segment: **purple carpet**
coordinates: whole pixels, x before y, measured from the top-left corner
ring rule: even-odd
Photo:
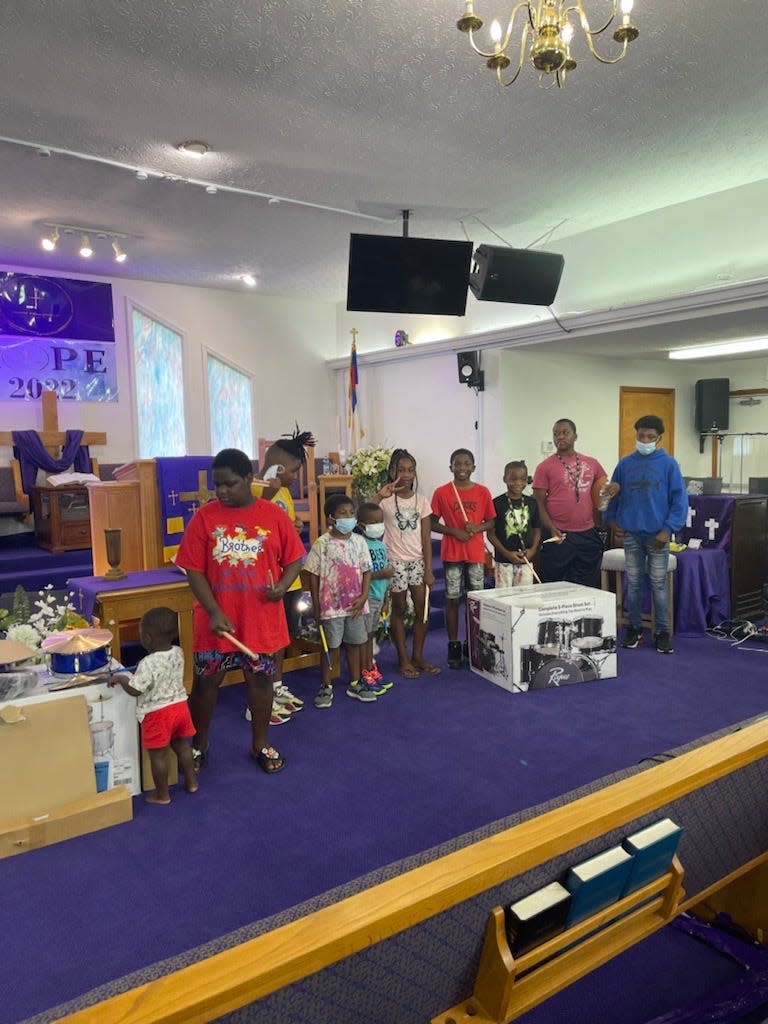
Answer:
[[[149,807],[137,798],[131,823],[3,861],[2,935],[0,1023],[16,1022],[99,986],[285,909],[364,874],[699,737],[765,712],[768,701],[768,653],[743,651],[708,638],[677,640],[675,656],[661,656],[649,647],[619,653],[619,678],[513,696],[465,670],[410,681],[396,679],[395,688],[371,706],[349,699],[337,682],[334,707],[317,711],[311,701],[319,680],[316,670],[291,674],[287,682],[308,704],[290,723],[272,731],[272,741],[288,759],[286,771],[269,779],[250,760],[241,686],[222,690],[211,736],[211,753],[195,797],[175,790],[170,808]],[[429,637],[427,655],[444,664],[445,634],[439,631]],[[382,669],[392,672],[394,652],[386,646],[378,659]]]

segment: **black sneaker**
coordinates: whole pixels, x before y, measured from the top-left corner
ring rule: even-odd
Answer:
[[[674,647],[671,638],[670,633],[666,631],[661,631],[654,635],[654,641],[657,652],[665,654],[670,654],[674,652]]]
[[[462,644],[458,641],[448,641],[448,653],[447,664],[450,669],[460,669],[462,666]]]
[[[627,649],[634,649],[642,642],[643,638],[642,630],[629,626],[626,630],[624,637],[621,643],[621,647]]]

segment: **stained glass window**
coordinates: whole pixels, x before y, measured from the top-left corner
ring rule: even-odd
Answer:
[[[138,428],[139,458],[182,456],[186,454],[186,440],[184,410],[183,340],[180,334],[137,309],[132,309],[132,324]]]
[[[253,458],[254,439],[253,432],[253,382],[251,376],[209,353],[207,357],[207,377],[211,451],[215,453],[225,448],[238,448]]]

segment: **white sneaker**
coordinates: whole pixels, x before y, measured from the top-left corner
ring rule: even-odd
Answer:
[[[301,710],[304,706],[304,702],[294,694],[283,684],[276,684],[273,691],[275,703],[291,713]]]

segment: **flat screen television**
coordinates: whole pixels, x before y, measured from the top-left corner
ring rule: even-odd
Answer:
[[[358,234],[352,233],[350,239],[347,303],[346,310],[462,316],[465,312],[473,242],[465,241]]]

